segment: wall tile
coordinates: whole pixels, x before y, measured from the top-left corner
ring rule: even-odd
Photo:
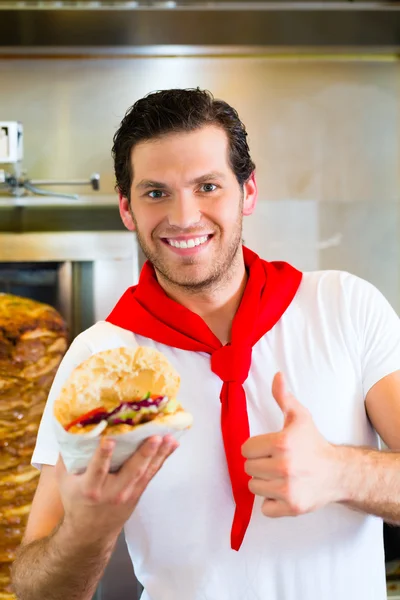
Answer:
[[[243,235],[245,243],[267,260],[285,260],[302,270],[313,270],[318,268],[318,207],[316,202],[306,201],[286,200],[288,201],[259,201],[254,214],[250,217],[245,217]]]
[[[83,177],[98,169],[102,176],[102,191],[112,193],[114,182],[111,156],[112,137],[127,108],[142,96],[157,89],[172,87],[205,87],[235,106],[248,129],[250,145],[256,164],[261,198],[268,200],[308,200],[345,202],[368,201],[392,202],[399,198],[398,187],[399,142],[398,127],[399,69],[398,63],[358,61],[279,61],[261,57],[233,58],[161,58],[77,60],[0,60],[0,119],[21,119],[25,128],[26,165],[31,177]]]
[[[329,202],[319,204],[319,224],[320,238],[340,238],[339,244],[320,250],[319,259],[319,268],[346,270],[371,282],[384,294],[396,310],[400,313],[400,300],[399,289],[400,285],[399,208],[399,203],[349,203],[345,204]]]

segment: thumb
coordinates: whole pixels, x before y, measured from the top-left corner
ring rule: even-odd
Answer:
[[[275,374],[272,385],[272,394],[283,413],[285,418],[285,425],[294,420],[297,415],[302,412],[303,408],[293,394],[287,390],[286,384],[282,373],[280,372]]]

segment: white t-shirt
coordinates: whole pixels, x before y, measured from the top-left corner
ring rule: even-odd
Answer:
[[[194,427],[182,437],[180,446],[151,482],[125,527],[126,539],[137,577],[145,588],[143,600],[384,600],[386,596],[382,520],[335,504],[302,516],[271,519],[263,516],[260,509],[262,498],[256,498],[252,518],[239,553],[230,549],[230,536],[234,507],[220,428],[220,379],[210,371],[210,355],[171,348],[104,322],[99,322],[76,338],[63,360],[55,379],[42,419],[32,464],[55,464],[58,454],[57,445],[51,426],[51,409],[53,401],[72,369],[93,353],[120,346],[149,345],[163,352],[180,373],[182,381],[178,398],[194,417]],[[282,371],[292,392],[309,409],[320,432],[332,443],[378,447],[378,437],[368,421],[364,402],[367,392],[378,380],[400,368],[400,322],[395,312],[381,294],[370,284],[345,272],[325,271],[305,274],[295,298],[278,323],[254,346],[250,374],[245,384],[251,436],[282,429],[283,416],[271,394],[272,378],[278,370]]]

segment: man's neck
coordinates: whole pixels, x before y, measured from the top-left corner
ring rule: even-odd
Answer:
[[[183,288],[172,284],[157,276],[160,284],[169,297],[201,317],[210,329],[223,345],[230,342],[232,322],[240,304],[246,286],[247,278],[247,274],[242,256],[235,268],[234,273],[229,279],[213,289],[195,294],[187,291]]]

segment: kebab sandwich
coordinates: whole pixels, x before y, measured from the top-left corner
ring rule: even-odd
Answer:
[[[124,434],[137,430],[149,422],[162,425],[177,431],[189,428],[192,423],[192,415],[183,409],[176,399],[180,384],[180,377],[164,355],[155,349],[147,347],[128,348],[121,347],[96,353],[75,368],[66,382],[54,404],[54,417],[67,433],[91,438],[99,436]]]

